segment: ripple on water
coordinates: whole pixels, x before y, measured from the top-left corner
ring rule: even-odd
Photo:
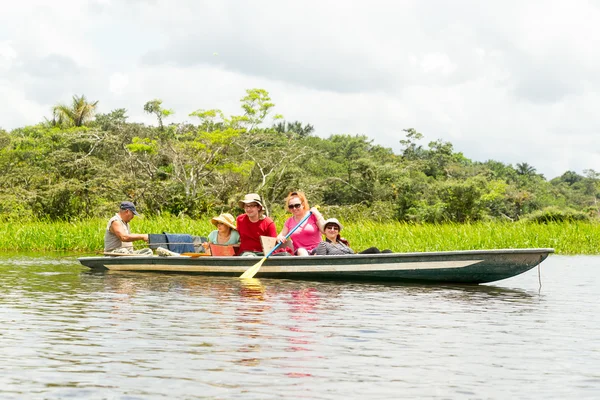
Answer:
[[[600,343],[597,318],[598,257],[581,259],[550,257],[544,264],[540,290],[537,273],[528,273],[496,285],[478,286],[395,285],[343,282],[303,282],[280,280],[257,280],[247,283],[231,278],[135,273],[102,274],[90,273],[71,259],[13,257],[0,261],[0,288],[3,302],[0,312],[0,385],[6,397],[163,399],[207,397],[218,398],[308,398],[312,399],[367,398],[596,398],[599,394]]]

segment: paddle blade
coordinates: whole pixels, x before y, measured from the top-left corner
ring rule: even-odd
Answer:
[[[258,271],[264,262],[267,258],[268,257],[263,257],[258,263],[251,267],[246,270],[239,278],[244,279],[253,278],[254,276]]]

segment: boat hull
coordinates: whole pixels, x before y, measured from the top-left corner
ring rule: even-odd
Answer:
[[[272,278],[317,280],[380,280],[394,282],[426,282],[476,284],[497,281],[518,275],[533,268],[555,251],[548,248],[534,249],[479,250],[465,251],[379,254],[338,256],[282,257],[273,256],[266,260],[258,272],[257,277]],[[239,277],[245,270],[259,262],[261,258],[251,257],[192,257],[127,256],[123,257],[79,257],[81,264],[93,270],[176,272]]]

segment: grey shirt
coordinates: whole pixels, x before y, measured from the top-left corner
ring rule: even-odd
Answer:
[[[341,242],[334,243],[326,241],[321,241],[316,249],[315,255],[343,255],[354,254],[354,251],[352,249]]]
[[[111,224],[115,221],[117,221],[122,224],[127,233],[130,234],[130,230],[129,225],[122,220],[118,213],[108,221],[105,233],[104,242],[104,252],[111,252],[117,249],[122,248],[128,248],[133,250],[133,242],[121,242],[119,238],[115,234],[110,231]]]

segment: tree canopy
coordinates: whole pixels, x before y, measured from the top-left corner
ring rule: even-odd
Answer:
[[[50,125],[62,127],[71,127],[73,126],[78,127],[82,126],[93,118],[98,102],[99,101],[91,102],[93,103],[88,102],[84,95],[78,96],[74,94],[71,105],[59,104],[55,105],[52,110],[53,114],[53,118]]]
[[[158,127],[128,121],[126,109],[116,109],[106,114],[95,114],[98,101],[90,102],[83,96],[73,96],[72,104],[53,107],[53,120],[8,131],[0,131],[0,212],[5,218],[26,217],[67,220],[110,214],[118,202],[127,199],[135,202],[145,214],[156,215],[165,213],[198,217],[226,210],[235,212],[237,200],[249,192],[260,192],[272,212],[283,213],[283,200],[289,191],[301,189],[307,193],[312,204],[321,204],[326,215],[352,219],[366,218],[418,222],[460,222],[496,219],[515,221],[543,214],[552,218],[597,217],[599,208],[600,174],[590,169],[582,175],[567,170],[561,177],[548,181],[525,161],[514,166],[497,161],[476,162],[455,151],[451,143],[438,140],[422,143],[425,135],[410,127],[398,133],[398,139],[403,148],[397,155],[388,147],[377,145],[366,135],[332,134],[326,138],[317,137],[311,124],[299,121],[288,121],[274,112],[275,105],[264,89],[249,89],[241,99],[240,115],[226,115],[219,109],[202,108],[190,114],[194,122],[165,124],[165,119],[174,112],[163,108],[160,98],[147,102],[142,109],[157,117]]]

